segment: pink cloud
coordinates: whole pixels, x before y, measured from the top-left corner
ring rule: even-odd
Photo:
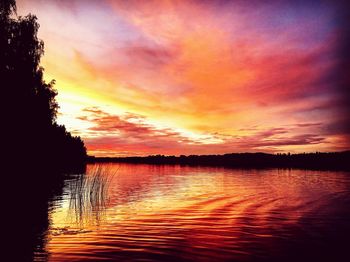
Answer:
[[[256,130],[250,135],[235,136],[216,134],[210,134],[221,139],[221,142],[210,144],[206,144],[201,141],[187,137],[179,132],[175,131],[170,128],[157,128],[154,126],[146,123],[147,119],[145,117],[134,114],[120,115],[120,116],[107,113],[97,108],[86,108],[83,112],[85,115],[80,116],[79,119],[90,122],[94,124],[88,131],[89,135],[84,139],[90,153],[98,155],[139,155],[162,154],[170,155],[191,154],[225,153],[247,151],[254,152],[263,150],[272,152],[279,151],[279,147],[290,146],[304,146],[317,145],[325,143],[325,138],[321,135],[314,133],[294,134],[296,129],[304,131],[307,129],[319,126],[319,123],[301,123],[292,127],[284,127],[272,128],[261,131]]]
[[[67,97],[99,97],[95,108],[88,108],[75,117],[92,125],[88,130],[82,130],[89,150],[98,154],[177,154],[222,153],[238,151],[255,151],[304,150],[331,150],[344,147],[349,124],[348,66],[346,36],[343,29],[337,23],[336,5],[327,0],[321,5],[297,4],[292,1],[138,1],[96,1],[59,1],[34,1],[18,0],[23,9],[37,14],[42,25],[40,31],[47,47],[45,61],[46,72],[56,79],[59,93],[62,85]],[[107,113],[98,108],[107,104],[121,111],[130,111],[139,113],[118,115]],[[184,130],[203,137],[211,137],[214,142],[210,144],[177,131]],[[170,124],[172,128],[159,128],[151,123]],[[78,123],[74,130],[79,130]]]

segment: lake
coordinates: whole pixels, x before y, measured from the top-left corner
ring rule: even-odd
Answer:
[[[268,169],[257,170],[199,167],[123,164],[89,164],[85,175],[79,174],[65,178],[62,192],[48,200],[48,226],[38,237],[42,244],[37,246],[34,255],[34,261],[95,261],[99,260],[116,261],[287,261],[332,261],[349,258],[348,252],[350,240],[350,172],[344,172],[285,169]]]

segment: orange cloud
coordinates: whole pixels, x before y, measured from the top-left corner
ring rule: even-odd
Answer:
[[[255,128],[249,129],[250,135],[233,136],[216,133],[206,135],[221,141],[214,143],[206,143],[209,138],[203,139],[192,137],[170,128],[158,128],[148,123],[146,117],[134,114],[114,115],[105,112],[98,108],[85,108],[82,115],[78,119],[92,123],[91,127],[88,128],[86,137],[84,137],[90,154],[103,156],[108,155],[115,155],[119,156],[134,155],[136,151],[138,155],[163,154],[169,155],[192,154],[201,154],[249,151],[253,152],[262,151],[274,152],[279,151],[284,147],[292,149],[295,146],[303,146],[303,148],[313,147],[327,146],[327,139],[323,134],[309,133],[313,128],[320,127],[321,123],[300,123],[293,126],[273,128],[262,130]]]
[[[61,7],[60,1],[39,1],[31,2],[20,0],[25,10],[38,14],[39,22],[43,21],[42,35],[47,47],[44,65],[48,77],[56,79],[62,113],[59,119],[78,134],[83,135],[91,153],[103,155],[165,154],[224,153],[236,151],[293,151],[332,150],[347,147],[346,111],[348,98],[337,86],[339,81],[336,73],[341,63],[338,54],[339,32],[334,23],[334,7],[331,3],[324,6],[297,5],[281,1],[270,1],[266,3],[255,1],[93,1],[86,2],[77,0]]]

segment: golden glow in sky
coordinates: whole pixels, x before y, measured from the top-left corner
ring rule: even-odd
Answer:
[[[336,9],[324,4],[294,4],[287,1],[233,1],[70,1],[42,1],[19,0],[18,5],[19,16],[29,13],[36,14],[40,24],[39,37],[45,41],[45,55],[42,62],[47,80],[56,79],[60,109],[58,121],[66,125],[67,129],[83,138],[90,154],[100,156],[118,156],[164,154],[168,155],[191,154],[215,154],[235,152],[287,152],[328,151],[343,150],[349,147],[349,136],[342,124],[347,121],[344,116],[342,94],[335,80],[338,66],[341,62],[338,54],[339,30],[335,17]]]

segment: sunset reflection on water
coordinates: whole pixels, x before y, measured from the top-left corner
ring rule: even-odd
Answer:
[[[165,166],[121,164],[104,164],[100,166],[88,165],[86,176],[78,176],[74,179],[66,181],[63,198],[56,201],[55,207],[50,211],[51,225],[48,231],[48,241],[46,248],[51,261],[97,260],[102,259],[112,260],[161,261],[167,260],[180,261],[245,261],[282,258],[294,249],[291,255],[312,256],[313,249],[322,248],[331,240],[336,237],[333,224],[346,226],[345,206],[349,203],[350,174],[345,172],[310,171],[302,170],[247,170],[199,167]],[[310,254],[304,254],[304,247],[310,248]],[[101,176],[96,179],[96,172]]]

